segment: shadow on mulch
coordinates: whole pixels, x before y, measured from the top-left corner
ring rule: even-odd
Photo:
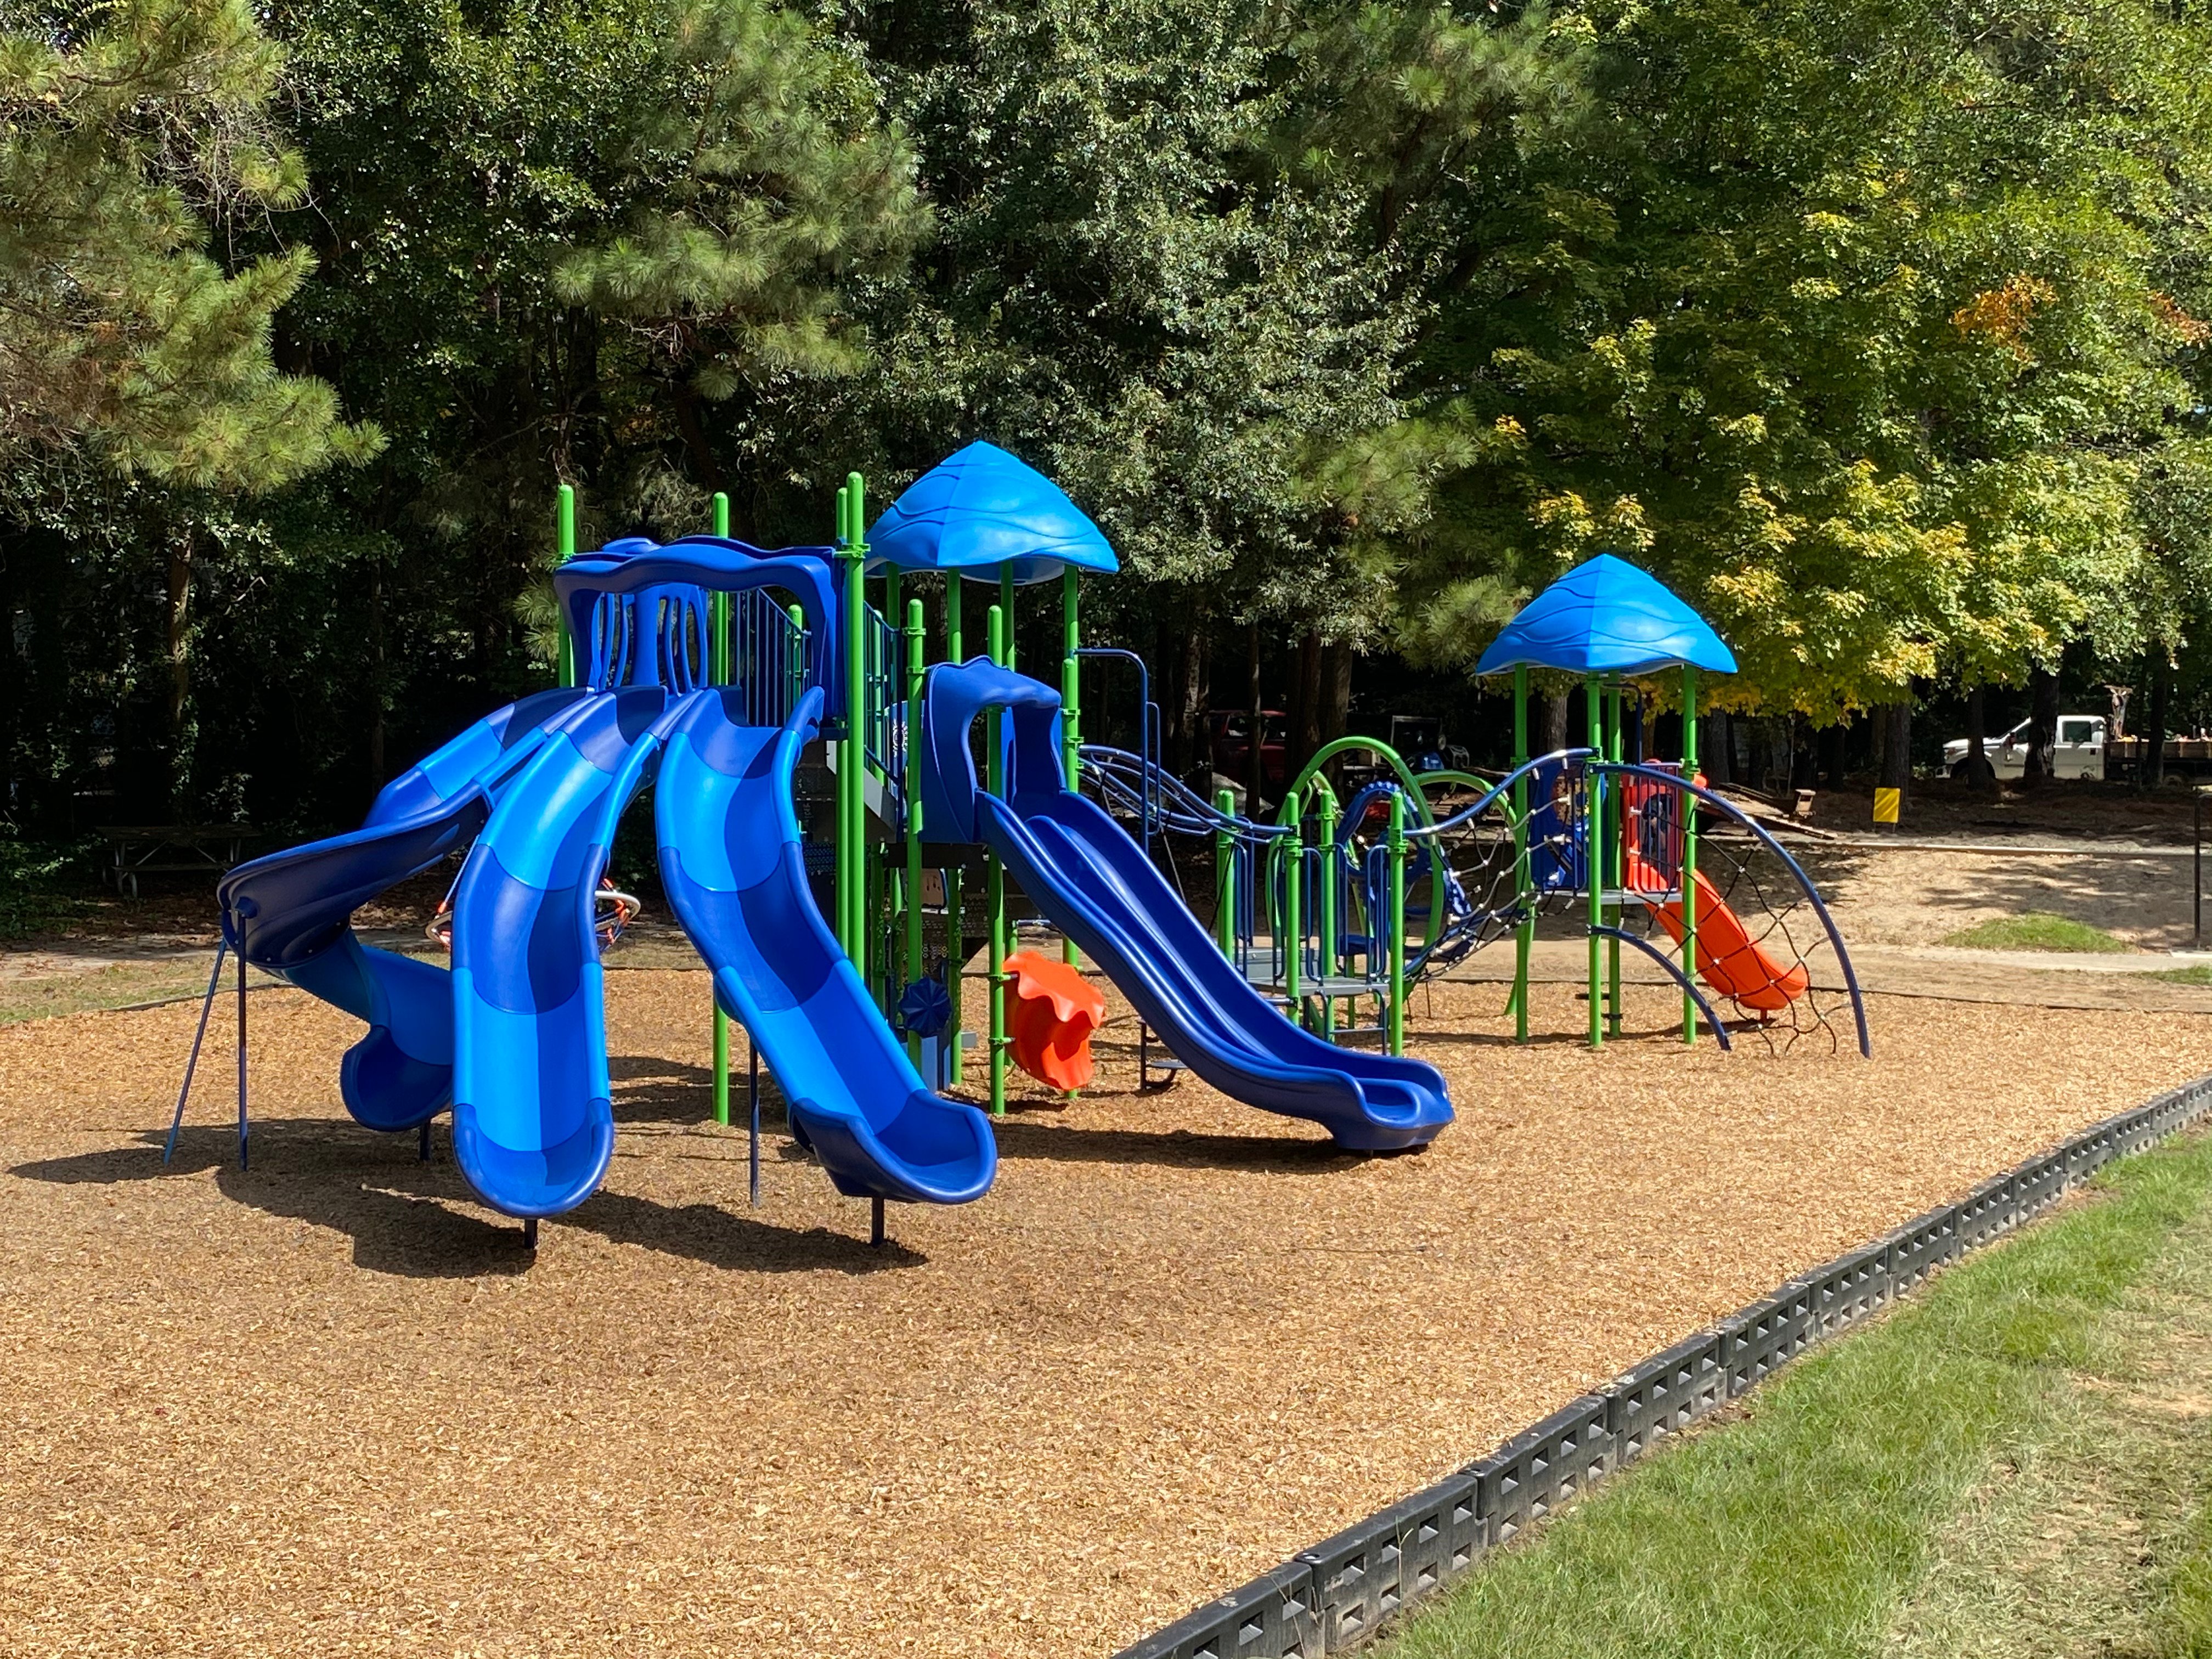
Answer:
[[[520,1228],[451,1208],[454,1202],[476,1202],[443,1139],[427,1164],[416,1159],[413,1136],[379,1141],[325,1119],[257,1120],[252,1126],[253,1169],[238,1170],[234,1127],[186,1127],[170,1164],[161,1162],[161,1134],[149,1132],[135,1146],[24,1164],[8,1171],[22,1178],[65,1184],[115,1184],[212,1170],[225,1197],[264,1212],[330,1228],[354,1239],[356,1266],[368,1271],[425,1279],[521,1273],[537,1259],[523,1244]],[[768,1273],[830,1270],[857,1274],[925,1265],[927,1256],[890,1241],[882,1247],[818,1226],[798,1231],[710,1204],[672,1206],[604,1190],[541,1230],[540,1253],[555,1245],[560,1230],[595,1231],[609,1240],[733,1270]],[[362,1152],[387,1152],[366,1165]]]
[[[1160,1132],[1066,1127],[1047,1122],[1030,1122],[1011,1115],[994,1123],[1000,1158],[1074,1163],[1147,1164],[1159,1166],[1318,1175],[1343,1170],[1363,1158],[1325,1140],[1220,1135],[1179,1129]]]

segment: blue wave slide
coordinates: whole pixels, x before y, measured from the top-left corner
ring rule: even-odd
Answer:
[[[472,1187],[498,1210],[526,1219],[571,1209],[599,1187],[612,1154],[613,1128],[595,911],[597,887],[623,808],[650,776],[659,751],[656,726],[669,704],[667,690],[655,684],[592,694],[550,730],[534,755],[507,787],[471,852],[454,895],[451,1000],[454,1012],[453,1129],[456,1156]]]
[[[984,840],[1004,861],[1034,903],[1099,964],[1174,1053],[1213,1087],[1255,1108],[1320,1123],[1341,1146],[1358,1151],[1396,1151],[1425,1144],[1453,1120],[1446,1085],[1437,1068],[1418,1060],[1338,1048],[1294,1024],[1249,986],[1134,842],[1098,805],[1065,788],[1054,730],[1060,697],[1047,685],[981,660],[931,669],[927,685],[922,800],[925,832],[932,841]],[[1003,800],[979,787],[968,736],[974,718],[987,706],[1011,710],[1010,785]]]
[[[670,717],[655,800],[661,874],[672,908],[714,972],[717,1000],[757,1041],[787,1101],[793,1126],[845,1195],[950,1204],[978,1199],[995,1178],[996,1144],[983,1113],[929,1091],[870,999],[862,980],[820,915],[806,880],[791,787],[797,758],[822,718],[823,692],[811,690],[782,727],[742,725],[742,699],[734,690],[695,692]]]
[[[341,1066],[342,1097],[355,1119],[373,1130],[396,1131],[416,1127],[444,1109],[452,1097],[453,1020],[449,975],[440,966],[361,944],[349,917],[358,907],[469,843],[491,814],[495,799],[585,693],[563,689],[525,698],[478,721],[382,789],[359,830],[259,858],[234,868],[217,885],[225,936],[246,960],[363,1020],[370,1029],[346,1054]]]

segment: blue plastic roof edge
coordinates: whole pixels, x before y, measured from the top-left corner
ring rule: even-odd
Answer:
[[[1565,573],[1528,603],[1509,622],[1483,653],[1474,672],[1483,676],[1523,665],[1561,670],[1578,674],[1640,674],[1682,665],[1724,674],[1738,672],[1735,655],[1702,617],[1649,573],[1612,554],[1600,554]]]
[[[1108,574],[1119,570],[1119,561],[1101,531],[1054,482],[1020,459],[988,441],[967,445],[915,481],[881,514],[868,532],[871,570],[959,570],[975,579],[995,579],[1001,567],[1010,566],[1016,583],[1024,584],[1056,578],[1066,567]]]

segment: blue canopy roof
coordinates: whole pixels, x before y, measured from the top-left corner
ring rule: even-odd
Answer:
[[[1737,672],[1733,653],[1700,617],[1653,576],[1613,555],[1601,554],[1568,571],[1522,609],[1483,653],[1476,673],[1488,674],[1523,665],[1558,669],[1578,674],[1638,674],[1686,665],[1726,674]]]
[[[918,479],[881,515],[869,532],[871,569],[893,566],[902,570],[960,570],[982,580],[996,580],[1000,566],[1011,564],[1015,581],[1027,583],[1057,577],[1066,566],[1112,574],[1119,562],[1100,530],[1051,480],[1012,455],[986,441],[967,446]]]

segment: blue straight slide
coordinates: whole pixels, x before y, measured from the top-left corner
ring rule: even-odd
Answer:
[[[823,921],[807,884],[793,798],[793,768],[822,716],[823,692],[810,690],[782,727],[743,725],[740,693],[718,688],[692,693],[671,715],[655,795],[660,869],[672,908],[714,973],[717,1000],[750,1032],[788,1101],[792,1122],[845,1195],[957,1204],[982,1196],[994,1180],[997,1148],[987,1117],[974,1107],[943,1099],[927,1089],[870,998],[860,976]]]
[[[251,963],[364,1021],[370,1029],[346,1054],[341,1067],[341,1095],[355,1119],[373,1130],[398,1131],[416,1127],[444,1109],[453,1095],[453,1023],[450,975],[440,966],[361,944],[349,926],[352,912],[398,883],[431,867],[478,833],[506,783],[585,694],[563,689],[525,698],[477,722],[383,789],[359,830],[256,859],[229,872],[217,886],[226,939]]]
[[[1295,1025],[1248,984],[1139,847],[1100,806],[1064,788],[1054,728],[1060,695],[1039,683],[980,660],[932,669],[928,693],[922,823],[931,840],[982,839],[999,855],[1037,907],[1094,959],[1176,1054],[1212,1086],[1255,1108],[1320,1123],[1342,1147],[1389,1152],[1425,1145],[1454,1117],[1442,1073],[1423,1061],[1338,1048]],[[1009,708],[1012,730],[1009,799],[996,799],[977,786],[967,733],[977,712],[991,705]]]
[[[664,687],[647,684],[589,695],[548,732],[535,755],[507,786],[470,854],[455,893],[453,962],[454,1145],[458,1159],[472,1188],[497,1210],[525,1218],[556,1214],[583,1200],[603,1180],[612,1151],[613,1128],[595,911],[597,889],[623,809],[647,779],[659,750],[657,724],[669,703]]]

